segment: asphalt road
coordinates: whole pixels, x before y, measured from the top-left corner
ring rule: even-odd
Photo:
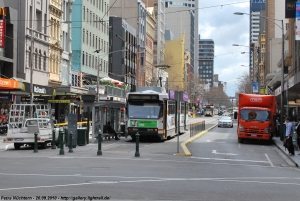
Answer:
[[[164,142],[140,142],[140,157],[135,157],[135,143],[128,138],[123,138],[119,141],[103,141],[103,156],[97,156],[97,144],[90,144],[73,149],[74,153],[70,153],[65,149],[65,155],[59,155],[59,149],[52,150],[50,147],[35,154],[31,148],[23,148],[17,151],[10,147],[5,150],[0,147],[0,200],[4,200],[5,196],[14,200],[18,197],[11,196],[23,196],[23,200],[27,199],[38,200],[93,200],[203,200],[262,200],[299,200],[300,172],[276,150],[275,146],[256,142],[239,144],[236,137],[236,126],[232,128],[214,128],[204,135],[188,145],[189,150],[194,155],[190,157],[176,155],[177,151],[177,137]],[[198,120],[205,119],[207,123],[212,125],[216,122],[218,117],[198,118]],[[179,136],[180,142],[190,138],[187,132],[186,134]]]

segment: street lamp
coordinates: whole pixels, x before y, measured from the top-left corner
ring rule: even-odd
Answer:
[[[164,70],[170,68],[170,66],[168,65],[162,64],[160,65],[155,65],[155,67],[161,69],[159,70]],[[159,77],[160,83],[160,87],[162,87],[162,74],[161,76],[162,72],[161,72],[160,76]]]
[[[34,41],[34,31],[37,31],[32,29],[31,30],[31,44],[30,55],[31,59],[30,64],[30,104],[33,104],[34,95],[33,90],[33,57]],[[55,24],[51,24],[41,28],[40,32],[44,29],[50,26],[54,25]],[[70,21],[63,21],[65,22],[61,22],[64,23],[69,24],[73,22]]]
[[[252,56],[252,65],[253,66],[249,65],[249,74],[251,78],[251,74],[252,74],[251,71],[251,66],[253,71],[254,71],[254,50],[253,52],[254,48],[249,46],[236,44],[232,44],[232,46],[237,46],[248,47],[251,51],[253,53]],[[248,52],[241,52],[241,54],[250,53]],[[254,73],[253,76],[252,77],[254,77]]]
[[[281,105],[280,110],[281,110],[280,115],[280,120],[282,125],[283,123],[283,112],[284,108],[283,105],[283,101],[284,83],[284,27],[283,20],[274,19],[264,16],[259,15],[259,16],[268,20],[272,22],[278,27],[282,30],[282,59],[281,57],[282,62],[281,77],[281,98],[280,96],[281,101]],[[236,15],[250,15],[250,14],[238,12],[233,13]],[[276,23],[275,21],[279,21],[281,22],[281,26]]]

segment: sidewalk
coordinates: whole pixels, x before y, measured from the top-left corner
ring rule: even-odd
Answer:
[[[283,141],[280,140],[280,137],[277,137],[273,138],[273,141],[276,146],[282,151],[282,153],[286,155],[286,157],[290,159],[295,165],[297,168],[300,164],[300,155],[297,154],[300,153],[298,149],[296,147],[295,150],[295,154],[294,156],[290,155],[289,155],[288,151],[283,145]]]

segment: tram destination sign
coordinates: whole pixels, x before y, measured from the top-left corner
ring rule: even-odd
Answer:
[[[129,100],[159,100],[159,96],[157,95],[150,95],[130,94],[129,96]]]

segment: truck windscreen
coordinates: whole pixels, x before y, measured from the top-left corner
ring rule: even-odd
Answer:
[[[240,113],[240,118],[244,120],[262,121],[269,121],[270,119],[270,112],[265,110],[246,109],[242,109]]]

